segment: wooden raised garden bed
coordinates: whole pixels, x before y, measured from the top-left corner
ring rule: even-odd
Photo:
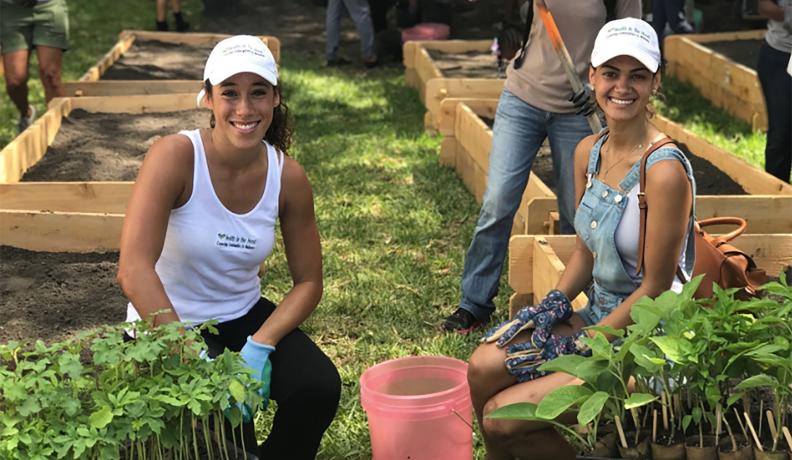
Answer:
[[[492,42],[488,40],[450,40],[446,41],[410,41],[405,44],[403,50],[406,83],[410,86],[417,88],[422,102],[426,107],[425,126],[430,129],[436,129],[442,100],[448,97],[489,98],[496,98],[500,95],[504,79],[498,77],[496,58],[491,53],[490,49]]]
[[[792,207],[792,187],[723,150],[706,142],[681,126],[661,116],[655,116],[652,120],[658,128],[688,148],[698,159],[705,160],[730,179],[735,187],[744,189],[745,195],[731,193],[711,195],[704,188],[697,198],[697,213],[700,218],[735,215],[748,219],[751,233],[781,233],[792,232],[792,221],[789,217]],[[449,98],[442,102],[438,126],[443,138],[440,155],[440,163],[454,168],[473,195],[480,203],[486,186],[489,156],[492,142],[492,130],[482,119],[494,118],[497,99],[475,99]],[[554,234],[558,219],[556,198],[545,170],[550,166],[542,164],[538,155],[533,169],[540,172],[531,175],[515,219],[513,234]],[[719,183],[711,183],[717,191]]]
[[[24,173],[42,158],[60,130],[63,120],[73,111],[78,109],[90,113],[131,114],[149,114],[197,109],[195,103],[195,92],[185,94],[153,95],[144,95],[117,97],[88,97],[54,98],[49,105],[49,109],[26,130],[0,151],[0,183],[11,183],[18,182]],[[111,141],[116,133],[109,128],[105,133]],[[147,148],[141,144],[142,152]],[[159,135],[171,134],[169,131]],[[191,128],[187,124],[183,128]]]
[[[93,66],[77,81],[63,82],[65,96],[96,96],[179,93],[197,92],[201,86],[201,79],[205,61],[214,45],[219,41],[230,36],[222,34],[199,33],[158,32],[134,30],[125,30],[120,33],[118,42]],[[280,60],[280,41],[274,36],[261,36],[262,41],[268,46],[278,63]]]
[[[748,122],[756,130],[767,130],[767,112],[756,70],[758,51],[764,38],[765,30],[745,31],[690,35],[672,35],[665,39],[665,56],[668,74],[691,84],[716,106],[722,108],[731,114]]]
[[[536,299],[541,299],[556,285],[565,268],[565,264],[573,252],[576,240],[576,236],[544,236],[518,235],[511,238],[509,245],[509,284],[514,292],[510,300],[510,317],[518,309]],[[735,245],[749,254],[760,267],[766,270],[769,275],[775,276],[792,264],[792,232],[782,234],[745,234],[735,239]],[[571,302],[576,309],[582,308],[588,301],[587,297],[582,293]]]
[[[20,182],[22,175],[43,158],[70,112],[80,109],[91,116],[95,113],[132,115],[195,110],[195,95],[191,93],[147,96],[56,98],[50,104],[50,109],[31,126],[0,152],[0,244],[38,251],[92,251],[98,248],[106,250],[117,249],[125,207],[133,185],[132,180],[120,181],[116,180],[96,181],[92,180]],[[141,149],[140,158],[132,158],[126,167],[134,170],[147,148],[142,142],[113,138],[120,133],[116,130],[106,130],[107,143],[117,142],[119,150],[125,142]],[[172,134],[165,131],[159,135]],[[152,135],[151,143],[157,137]]]

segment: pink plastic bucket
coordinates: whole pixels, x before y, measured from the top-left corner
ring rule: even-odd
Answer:
[[[402,43],[412,40],[444,40],[448,39],[451,30],[447,24],[437,23],[419,23],[412,27],[402,30]]]
[[[368,417],[373,459],[378,460],[403,459],[420,460],[453,459],[458,460],[472,459],[472,409],[466,377],[468,364],[461,360],[440,356],[415,356],[396,359],[384,362],[367,369],[360,378],[361,404]]]

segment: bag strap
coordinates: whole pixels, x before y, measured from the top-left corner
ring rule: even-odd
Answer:
[[[645,238],[647,214],[647,206],[645,193],[646,177],[646,164],[649,157],[653,152],[666,145],[674,142],[670,137],[666,136],[650,145],[640,160],[639,173],[639,182],[638,203],[640,215],[639,224],[639,240],[638,253],[636,267],[636,275],[640,274],[643,269],[644,261]],[[685,277],[677,263],[677,276],[682,275],[681,280],[685,282]]]

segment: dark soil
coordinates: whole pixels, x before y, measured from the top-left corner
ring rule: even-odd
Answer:
[[[154,40],[140,40],[136,39],[131,48],[101,76],[101,80],[201,80],[203,76],[203,70],[206,60],[214,45],[207,45],[201,46],[171,43]]]
[[[447,53],[435,50],[427,50],[430,56],[445,78],[503,78],[499,76],[496,57],[489,53],[484,53],[477,51],[471,51],[463,53]]]
[[[677,144],[686,155],[691,164],[695,178],[697,195],[747,195],[746,191],[728,175],[716,167],[710,162],[697,156],[684,144]],[[545,143],[537,155],[532,166],[532,173],[537,175],[551,190],[555,191],[556,182],[553,170],[552,159]],[[491,129],[495,120],[486,117],[480,117]]]
[[[749,68],[756,70],[757,66],[759,50],[764,40],[747,40],[727,41],[713,42],[701,44],[721,54],[732,60]]]
[[[118,253],[54,253],[34,252],[0,245],[0,344],[12,340],[30,340],[41,339],[48,342],[61,340],[73,333],[88,328],[124,321],[127,302],[115,281]]]
[[[45,156],[24,174],[22,181],[129,181],[134,180],[148,148],[162,136],[175,133],[182,129],[189,129],[208,126],[209,115],[207,111],[198,109],[174,112],[136,114],[118,113],[90,113],[80,109],[73,111],[64,119],[52,145],[48,148]]]

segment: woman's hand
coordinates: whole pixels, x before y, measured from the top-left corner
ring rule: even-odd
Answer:
[[[570,318],[573,312],[572,306],[566,294],[554,288],[538,305],[526,306],[519,310],[514,319],[490,331],[482,341],[489,343],[496,342],[497,347],[503,347],[523,331],[533,329],[532,341],[538,347],[542,347],[550,335],[554,325]]]

